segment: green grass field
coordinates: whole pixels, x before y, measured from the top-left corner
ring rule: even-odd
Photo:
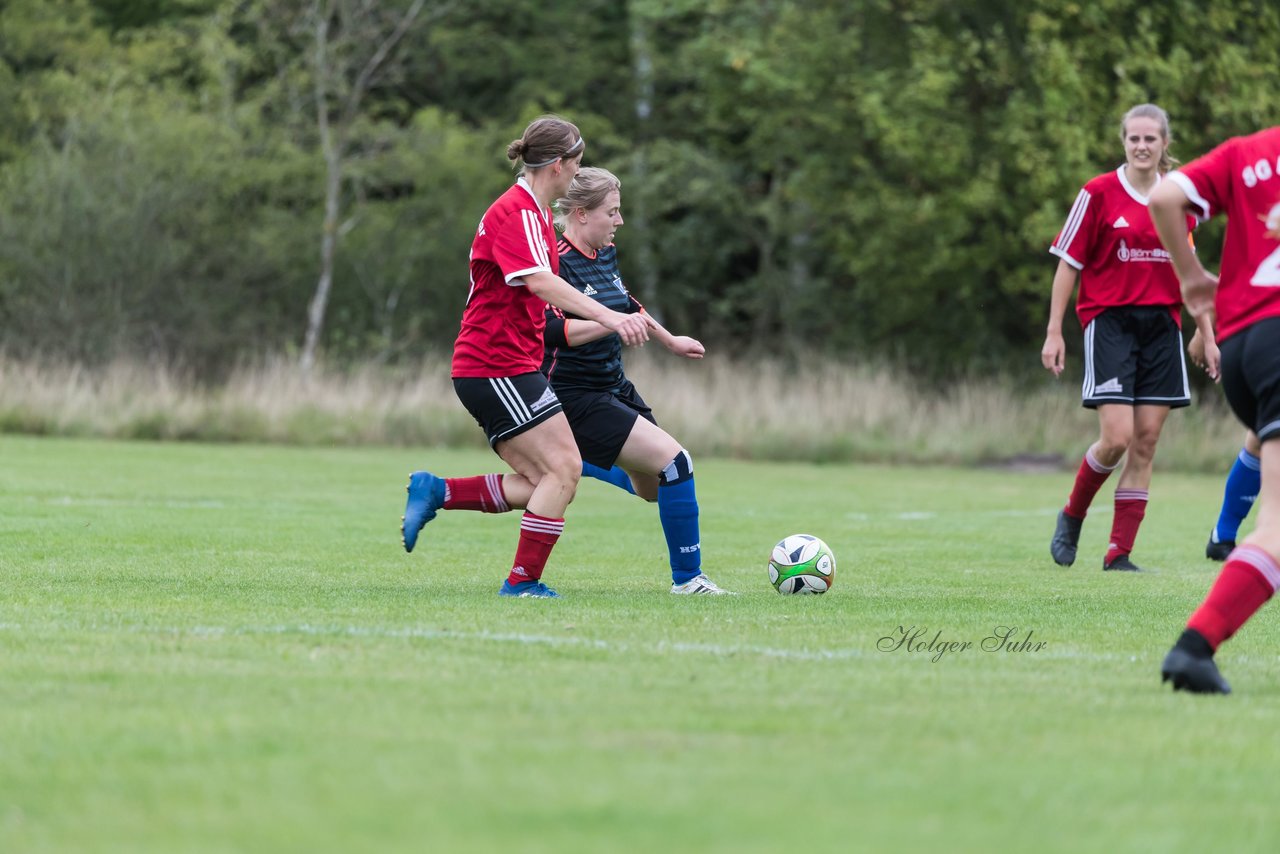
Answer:
[[[1280,835],[1269,798],[1280,753],[1280,635],[1274,613],[1263,611],[1218,657],[1236,692],[1228,698],[1176,695],[1159,685],[1158,662],[1217,573],[1201,554],[1220,497],[1220,478],[1158,473],[1135,559],[1154,571],[1137,576],[1100,572],[1110,520],[1108,488],[1085,529],[1079,563],[1069,571],[1051,565],[1046,544],[1071,477],[985,470],[788,466],[696,459],[706,572],[739,597],[673,598],[655,509],[596,481],[584,481],[547,575],[562,601],[502,600],[495,595],[513,550],[518,517],[446,512],[426,529],[417,553],[404,555],[397,535],[407,471],[418,466],[457,476],[501,469],[490,453],[143,444],[0,437],[0,851],[772,852],[777,851],[1276,851]],[[778,597],[768,585],[763,562],[774,541],[792,532],[814,532],[831,543],[839,562],[836,587],[825,597]],[[877,648],[901,626],[974,647],[944,655]],[[979,644],[1002,625],[1043,648],[983,652]]]

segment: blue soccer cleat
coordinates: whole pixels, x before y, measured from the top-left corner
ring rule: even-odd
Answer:
[[[531,580],[512,585],[508,579],[504,581],[498,592],[500,596],[524,598],[560,598],[556,592],[539,581]]]
[[[445,480],[425,471],[412,472],[407,488],[408,497],[401,527],[403,544],[406,552],[412,552],[416,544],[419,533],[426,524],[435,518],[437,512],[445,503]]]

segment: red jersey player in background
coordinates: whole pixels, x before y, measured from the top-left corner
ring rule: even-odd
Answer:
[[[443,508],[495,513],[524,508],[518,544],[510,573],[499,589],[500,596],[558,598],[541,580],[548,557],[564,528],[564,512],[573,498],[581,471],[581,458],[560,403],[540,369],[543,356],[544,308],[548,303],[603,325],[628,345],[643,344],[649,333],[644,317],[610,310],[558,277],[559,260],[550,204],[566,192],[579,167],[586,144],[575,125],[553,115],[534,120],[507,149],[507,158],[523,165],[517,182],[487,209],[478,227],[470,255],[470,286],[452,359],[452,376],[457,396],[486,433],[491,447],[515,472],[446,479],[425,471],[411,473],[401,530],[405,551],[412,551],[422,528]]]
[[[1162,663],[1162,678],[1175,688],[1201,693],[1230,693],[1212,657],[1222,642],[1233,635],[1280,587],[1280,430],[1280,126],[1248,136],[1233,138],[1179,170],[1152,196],[1152,215],[1161,238],[1172,255],[1187,307],[1198,318],[1216,319],[1221,358],[1221,383],[1228,401],[1238,418],[1255,433],[1261,444],[1261,485],[1256,529],[1230,555],[1204,602],[1191,616],[1184,631]],[[1188,211],[1202,221],[1223,212],[1228,219],[1219,279],[1208,273],[1185,244],[1183,218]]]
[[[1041,355],[1043,366],[1057,376],[1064,370],[1065,349],[1061,323],[1078,277],[1081,283],[1076,308],[1084,333],[1083,406],[1097,410],[1101,437],[1086,451],[1066,505],[1059,513],[1049,552],[1057,563],[1069,567],[1075,560],[1081,528],[1092,500],[1109,475],[1126,459],[1116,491],[1112,531],[1102,569],[1138,571],[1129,557],[1145,512],[1156,444],[1170,409],[1189,405],[1190,395],[1180,331],[1182,301],[1168,253],[1162,248],[1148,212],[1148,197],[1171,167],[1168,115],[1152,103],[1130,108],[1120,126],[1126,161],[1117,169],[1092,178],[1080,191],[1064,226],[1049,250],[1060,258],[1053,282],[1048,328]]]

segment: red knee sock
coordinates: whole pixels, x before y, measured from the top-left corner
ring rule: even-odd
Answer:
[[[506,501],[502,488],[502,474],[488,474],[479,476],[446,479],[446,494],[443,510],[473,510],[489,513],[503,513],[511,509]]]
[[[1110,544],[1104,560],[1108,562],[1121,555],[1131,554],[1139,527],[1144,517],[1148,499],[1148,491],[1140,489],[1117,489],[1115,496],[1115,507]]]
[[[1077,473],[1074,485],[1064,510],[1068,516],[1081,519],[1085,518],[1095,495],[1118,464],[1107,467],[1098,462],[1091,447],[1085,454]]]
[[[1189,619],[1187,627],[1202,634],[1214,650],[1234,633],[1271,598],[1280,583],[1280,567],[1272,556],[1258,547],[1246,545],[1236,549],[1232,552],[1205,600]]]
[[[556,519],[540,516],[526,510],[522,519],[520,537],[512,569],[508,578],[509,583],[513,584],[540,580],[548,557],[563,531],[564,519]]]

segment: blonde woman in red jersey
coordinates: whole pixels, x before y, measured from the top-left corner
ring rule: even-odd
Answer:
[[[1214,653],[1246,623],[1280,588],[1280,126],[1230,140],[1172,174],[1152,198],[1152,216],[1175,265],[1187,305],[1203,330],[1202,318],[1215,325],[1221,353],[1221,386],[1234,413],[1260,442],[1261,476],[1256,529],[1232,551],[1209,593],[1161,664],[1161,676],[1177,690],[1227,694],[1231,690],[1215,664]],[[1224,212],[1228,219],[1219,278],[1209,274],[1184,244],[1183,218],[1189,212],[1201,221]]]
[[[515,473],[444,479],[426,471],[412,472],[401,530],[405,551],[413,551],[420,531],[443,508],[495,513],[524,508],[515,558],[498,594],[526,598],[559,598],[541,579],[548,557],[563,531],[565,510],[574,497],[582,461],[559,401],[541,371],[546,303],[597,322],[632,346],[648,339],[648,325],[644,317],[609,310],[560,278],[551,204],[566,192],[578,170],[586,144],[576,126],[556,116],[544,116],[529,124],[523,135],[508,146],[507,157],[522,166],[517,182],[486,211],[478,227],[470,255],[471,284],[454,349],[451,374],[458,397],[485,432],[491,446]]]
[[[1084,454],[1067,504],[1060,512],[1049,550],[1056,563],[1069,567],[1075,560],[1081,528],[1094,496],[1111,473],[1125,461],[1115,495],[1115,511],[1109,545],[1101,566],[1105,570],[1138,571],[1130,556],[1146,508],[1155,447],[1170,409],[1189,405],[1190,395],[1180,332],[1181,296],[1168,253],[1161,245],[1148,211],[1148,197],[1171,167],[1168,116],[1155,104],[1143,104],[1128,110],[1120,126],[1126,161],[1116,170],[1094,177],[1080,191],[1062,230],[1049,250],[1060,258],[1054,278],[1047,332],[1041,355],[1043,366],[1058,377],[1065,366],[1062,324],[1068,302],[1080,281],[1076,310],[1084,331],[1085,372],[1081,402],[1099,413],[1100,436]]]

